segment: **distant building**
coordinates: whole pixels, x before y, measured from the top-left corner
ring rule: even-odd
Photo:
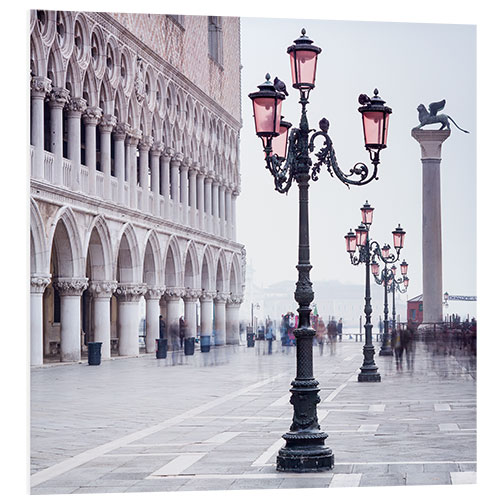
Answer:
[[[418,324],[422,323],[423,319],[423,293],[407,301],[407,320]]]

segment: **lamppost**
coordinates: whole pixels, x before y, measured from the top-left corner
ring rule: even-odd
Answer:
[[[394,264],[391,268],[392,276],[389,280],[388,287],[389,285],[389,292],[392,292],[392,297],[393,301],[392,305],[393,325],[393,329],[397,328],[396,327],[396,314],[395,295],[397,290],[400,293],[406,293],[409,281],[409,279],[407,275],[408,265],[404,259],[401,265],[401,271],[402,277],[396,278],[397,268]],[[400,286],[403,285],[403,288]]]
[[[365,264],[365,305],[364,309],[366,321],[365,322],[365,344],[363,348],[363,353],[364,357],[363,364],[358,375],[358,382],[380,382],[381,378],[374,360],[375,349],[372,342],[372,332],[371,315],[372,311],[370,287],[370,266],[379,266],[375,260],[376,256],[382,257],[382,251],[379,244],[375,241],[369,239],[369,230],[373,220],[373,215],[374,209],[367,201],[361,208],[362,222],[354,232],[350,231],[345,237],[346,243],[346,249],[350,256],[351,264],[356,265]],[[396,249],[398,258],[403,244],[404,236],[405,232],[399,227],[393,232],[394,245]],[[358,255],[354,254],[358,248]]]
[[[251,321],[252,333],[255,334],[255,325],[254,308],[258,310],[260,309],[260,305],[257,303],[254,304],[252,301],[251,306]]]
[[[365,185],[377,177],[380,151],[386,147],[388,121],[391,110],[379,96],[377,89],[372,99],[362,93],[358,99],[361,106],[358,110],[362,115],[365,143],[374,170],[369,176],[369,168],[363,163],[358,163],[345,175],[339,168],[332,142],[328,134],[329,122],[325,117],[319,122],[320,131],[309,130],[306,108],[310,92],[315,86],[317,57],[321,51],[305,33],[303,28],[301,36],[286,50],[290,56],[293,87],[300,92],[299,103],[302,109],[299,127],[293,128],[281,118],[281,105],[287,94],[285,84],[276,78],[272,84],[268,73],[264,83],[258,87],[259,91],[248,95],[253,103],[256,133],[262,140],[264,149],[266,166],[273,176],[275,188],[279,193],[287,193],[295,179],[299,190],[299,218],[298,279],[294,296],[298,306],[299,322],[294,332],[296,339],[296,377],[292,382],[290,401],[294,408],[293,420],[289,431],[282,436],[287,443],[279,451],[277,459],[277,471],[303,472],[327,470],[332,469],[334,460],[332,450],[324,444],[328,435],[320,430],[316,407],[319,402],[319,384],[313,376],[312,344],[315,333],[310,321],[310,305],[314,298],[310,274],[308,197],[309,179],[317,180],[321,165],[325,166],[331,176],[336,176],[345,184]],[[317,159],[314,164],[308,155],[315,150],[314,142],[317,137],[323,138],[323,145],[315,155]]]
[[[392,356],[393,352],[389,342],[389,322],[388,315],[389,311],[388,306],[389,281],[392,277],[392,271],[387,268],[387,264],[395,263],[399,258],[399,254],[404,242],[404,238],[405,232],[398,226],[394,232],[393,230],[394,244],[397,252],[396,256],[390,253],[390,246],[385,244],[377,255],[384,264],[384,269],[382,270],[380,279],[378,276],[380,266],[376,260],[373,260],[371,266],[372,273],[377,284],[384,286],[384,329],[382,346],[379,352],[379,356]],[[396,244],[396,237],[398,240],[398,244],[402,245],[398,248]],[[395,235],[399,228],[400,232],[398,236]],[[405,269],[407,270],[407,263]]]

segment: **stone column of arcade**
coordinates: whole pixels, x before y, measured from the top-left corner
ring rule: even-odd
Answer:
[[[117,122],[116,116],[109,114],[104,114],[99,124],[100,138],[100,153],[101,167],[103,175],[103,198],[106,200],[112,200],[111,181],[111,133]]]
[[[197,226],[196,211],[196,205],[197,201],[196,197],[197,183],[196,181],[199,165],[197,162],[192,162],[189,169],[189,225],[193,228]]]
[[[219,212],[219,186],[220,178],[217,174],[213,180],[212,187],[212,234],[216,235],[220,235]]]
[[[153,214],[160,217],[160,156],[162,152],[164,146],[163,142],[155,141],[151,148],[151,189],[153,193]]]
[[[81,171],[81,117],[87,106],[85,99],[81,98],[71,98],[66,105],[66,112],[68,128],[68,157],[71,161],[71,189],[76,192],[81,190]]]
[[[232,227],[232,231],[231,235],[234,242],[237,238],[236,231],[236,200],[240,193],[240,188],[236,185],[235,184],[232,192],[231,195],[231,213]]]
[[[423,210],[422,227],[423,288],[423,320],[422,329],[426,328],[426,323],[437,323],[443,321],[442,306],[442,254],[441,221],[440,178],[441,148],[442,144],[450,135],[450,130],[430,130],[412,129],[412,137],[420,144],[422,168],[422,206]]]
[[[226,302],[229,295],[225,293],[218,292],[214,300],[215,304],[215,346],[226,345]]]
[[[196,337],[197,331],[196,305],[202,291],[194,289],[186,288],[183,293],[183,297],[185,309],[185,313],[184,317],[186,330],[185,333],[185,339]]]
[[[236,296],[231,295],[228,299],[226,303],[226,344],[239,345],[239,311],[243,298],[239,296],[235,295]]]
[[[124,122],[119,122],[116,126],[113,133],[114,141],[115,157],[114,161],[115,165],[115,173],[117,180],[117,203],[121,205],[125,205],[125,139],[130,130],[130,125]]]
[[[213,172],[209,171],[205,179],[205,205],[206,221],[205,230],[209,233],[213,233],[213,221],[212,198],[212,193],[213,189],[212,184],[214,179]]]
[[[39,366],[43,364],[43,294],[46,288],[50,283],[50,275],[31,275],[30,302],[30,342],[31,364],[33,366]]]
[[[181,213],[180,222],[185,225],[188,221],[187,215],[188,211],[188,171],[191,164],[191,158],[184,158],[180,166],[180,195]]]
[[[89,291],[93,298],[93,322],[94,342],[101,342],[101,356],[103,360],[110,359],[111,355],[111,298],[117,287],[117,281],[108,281],[94,280],[90,282]]]
[[[169,147],[165,147],[161,155],[160,159],[161,183],[160,190],[164,199],[163,209],[161,215],[164,219],[168,219],[170,215],[170,202],[171,198],[170,193],[170,161],[173,156],[174,152],[173,148]]]
[[[119,283],[116,292],[118,300],[118,320],[119,342],[119,355],[124,356],[137,356],[139,352],[139,299],[146,293],[147,289],[146,285],[142,284],[123,284]]]
[[[53,173],[52,180],[54,184],[59,185],[63,183],[62,163],[63,153],[63,109],[69,98],[70,93],[66,88],[54,87],[49,95],[50,119],[50,151],[54,154]]]
[[[171,287],[166,289],[164,296],[166,303],[166,321],[165,319],[168,342],[168,349],[172,350],[179,347],[178,341],[179,337],[179,329],[180,307],[180,299],[183,293],[182,289],[173,287]]]
[[[137,147],[142,136],[140,129],[132,129],[127,135],[126,141],[127,151],[126,157],[129,183],[129,207],[133,209],[138,209],[137,196]]]
[[[216,292],[202,290],[200,297],[200,316],[201,314],[200,323],[200,336],[210,336],[210,340],[212,338],[213,328],[213,301],[216,295]]]
[[[219,234],[224,237],[226,236],[226,199],[225,195],[226,189],[226,184],[225,180],[221,179],[221,183],[219,187],[219,214],[220,220],[219,222],[220,226],[220,230]]]
[[[61,361],[81,361],[81,298],[83,291],[88,287],[88,279],[84,277],[80,278],[58,278],[55,284],[58,290],[60,297],[60,339]]]
[[[31,143],[34,148],[34,152],[32,173],[32,177],[39,179],[44,179],[44,101],[47,94],[50,93],[52,87],[49,79],[37,76],[31,78]]]
[[[159,301],[165,291],[165,286],[153,286],[149,287],[145,295],[146,303],[146,352],[155,352],[156,348],[156,339],[159,339],[159,326],[160,306]]]
[[[196,206],[198,210],[198,227],[203,231],[205,227],[205,179],[206,172],[204,168],[200,168],[196,179],[197,185],[197,190],[196,188],[197,195]]]
[[[98,107],[87,107],[83,115],[83,119],[85,127],[85,161],[88,169],[89,183],[89,194],[95,197],[96,193],[96,128],[102,116],[102,110]]]
[[[143,136],[143,137],[139,144],[139,169],[140,173],[139,184],[142,191],[141,206],[137,207],[144,213],[151,213],[149,207],[149,195],[150,191],[149,184],[149,152],[153,144],[153,138],[150,136]]]
[[[171,195],[173,208],[173,221],[179,223],[181,220],[180,195],[180,166],[183,159],[183,153],[175,153],[173,157],[170,162]]]

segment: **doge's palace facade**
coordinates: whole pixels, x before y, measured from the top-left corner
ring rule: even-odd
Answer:
[[[159,314],[163,315],[169,331],[175,331],[182,315],[186,322],[186,336],[213,335],[216,345],[239,343],[239,307],[243,299],[245,268],[245,250],[236,240],[236,202],[240,189],[239,161],[240,99],[240,19],[227,17],[97,13],[31,10],[30,31],[31,57],[31,296],[31,364],[37,366],[56,356],[62,361],[79,361],[86,341],[102,341],[102,356],[139,354],[139,303],[146,300],[145,350],[152,353],[159,334]]]

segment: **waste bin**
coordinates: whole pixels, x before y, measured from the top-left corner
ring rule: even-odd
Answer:
[[[255,338],[253,333],[247,333],[247,347],[254,347],[255,345]]]
[[[184,338],[184,354],[187,355],[194,355],[195,338],[194,337]]]
[[[167,339],[165,338],[159,338],[161,339],[156,339],[156,358],[159,359],[165,359],[167,355]]]
[[[88,364],[91,365],[100,365],[101,363],[101,350],[102,342],[88,342],[87,346],[88,348]]]
[[[201,335],[201,352],[210,352],[210,335]]]

